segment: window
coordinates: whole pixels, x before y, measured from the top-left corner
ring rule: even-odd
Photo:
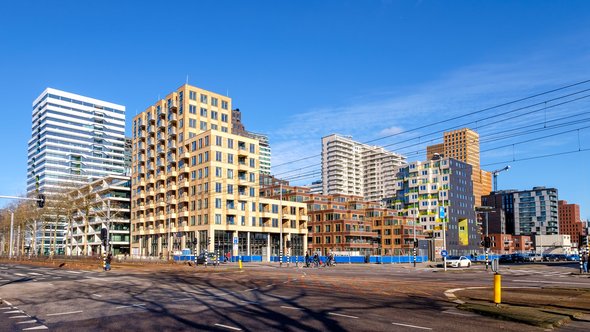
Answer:
[[[218,99],[214,97],[212,97],[211,100],[211,105],[217,107],[218,105]]]
[[[255,159],[251,158],[250,157],[249,163],[250,161],[250,167],[254,168],[255,166]]]
[[[216,177],[222,177],[222,168],[220,167],[216,167],[215,174]]]
[[[224,113],[222,113],[221,116],[221,120],[222,122],[226,122],[227,124],[228,120],[228,115]]]
[[[228,102],[223,100],[222,101],[221,105],[222,109],[223,109],[227,110],[228,108]]]
[[[196,100],[196,95],[197,95],[195,91],[189,91],[189,99],[192,100]]]
[[[200,115],[204,117],[207,117],[207,109],[205,108],[201,108],[200,111]]]
[[[229,179],[233,179],[233,171],[232,169],[228,169],[227,172],[227,178]]]
[[[196,120],[194,119],[189,119],[189,127],[192,128],[196,128]]]
[[[250,144],[250,153],[255,153],[255,144]]]
[[[195,114],[196,116],[196,106],[192,105],[189,105],[189,113],[191,114]]]
[[[220,151],[216,151],[216,160],[217,162],[221,162],[222,160],[222,152]]]
[[[221,215],[219,214],[215,214],[215,224],[221,224]]]
[[[222,202],[220,198],[216,198],[215,201],[215,208],[216,208],[220,209],[222,206]]]
[[[222,184],[220,183],[215,183],[215,192],[220,193],[222,192]]]
[[[200,98],[201,103],[207,103],[207,95],[202,94],[201,93]]]
[[[233,194],[233,185],[229,184],[227,186],[227,194]]]
[[[232,164],[234,163],[233,154],[228,154],[228,156],[227,163]]]
[[[216,120],[218,119],[218,112],[214,111],[211,111],[211,119]]]
[[[220,136],[215,136],[216,140],[216,146],[222,146],[222,137]]]
[[[233,145],[234,142],[233,139],[228,138],[227,143],[227,147],[231,149],[235,148],[234,147],[234,143]]]
[[[207,129],[207,122],[203,121],[201,121],[200,124],[200,128],[202,131],[206,131]]]

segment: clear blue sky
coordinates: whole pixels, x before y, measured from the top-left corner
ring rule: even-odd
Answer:
[[[25,192],[27,142],[31,131],[31,102],[44,88],[51,87],[126,105],[128,120],[154,102],[159,95],[165,95],[185,82],[216,92],[229,93],[236,107],[241,108],[247,129],[270,134],[275,165],[320,153],[320,137],[333,133],[352,135],[358,141],[372,140],[590,78],[590,2],[584,1],[143,1],[5,1],[0,4],[0,80],[1,108],[0,137],[3,159],[0,165],[0,194],[17,195]],[[499,177],[500,189],[529,189],[535,186],[557,187],[561,198],[581,205],[583,218],[590,218],[590,182],[589,151],[537,159],[541,155],[590,148],[590,131],[583,119],[588,117],[590,102],[586,98],[508,121],[503,113],[537,102],[590,88],[589,83],[560,92],[374,142],[408,155],[410,160],[423,159],[424,144],[439,136],[427,134],[464,124],[481,132],[482,163],[490,170],[510,164],[513,168]],[[306,172],[319,169],[318,157],[276,168],[276,173],[307,166]],[[514,129],[513,134],[527,126],[540,128],[538,133],[520,136],[507,134],[503,141],[485,141],[505,130]],[[568,130],[574,131],[526,143],[522,141]],[[555,129],[550,126],[568,121],[575,123]],[[496,114],[495,121],[481,119]],[[506,144],[510,147],[489,150]],[[557,100],[543,105],[554,106]]]

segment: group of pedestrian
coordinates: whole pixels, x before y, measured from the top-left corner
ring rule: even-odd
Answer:
[[[310,256],[306,251],[305,259],[305,263],[306,267],[311,267],[309,266],[316,267],[316,268],[322,266],[327,267],[336,265],[335,264],[335,259],[333,253],[330,253],[326,258],[325,262],[320,258],[319,253],[315,252],[313,256]]]

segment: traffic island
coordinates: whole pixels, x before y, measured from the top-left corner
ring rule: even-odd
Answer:
[[[459,309],[504,320],[513,321],[544,328],[553,328],[561,326],[571,320],[590,322],[590,290],[575,288],[546,288],[531,287],[527,288],[506,288],[502,296],[502,304],[497,305],[492,302],[493,292],[492,288],[462,289],[453,293],[463,303],[458,305]]]

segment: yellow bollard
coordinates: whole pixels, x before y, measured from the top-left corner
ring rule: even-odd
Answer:
[[[495,274],[494,275],[494,303],[496,304],[500,304],[501,302],[501,275],[497,273]]]
[[[242,261],[240,258],[238,262],[239,262],[239,268],[241,271],[242,267]]]

